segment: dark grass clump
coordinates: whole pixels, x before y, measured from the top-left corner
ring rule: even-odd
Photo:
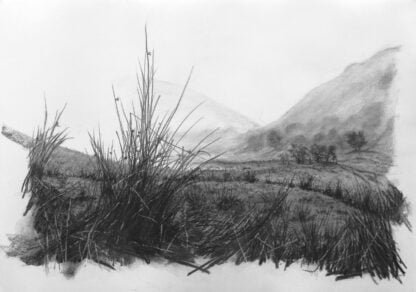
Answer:
[[[325,267],[329,275],[336,274],[340,274],[336,280],[340,280],[363,275],[368,273],[372,278],[385,279],[395,278],[400,281],[400,277],[405,274],[406,266],[398,253],[396,243],[393,238],[391,223],[387,220],[381,217],[357,212],[351,212],[345,225],[337,234],[334,241],[324,253]]]
[[[299,181],[299,188],[303,189],[304,190],[313,190],[313,184],[315,179],[314,176],[307,174],[303,174],[305,175],[300,176]]]
[[[258,178],[256,176],[254,171],[245,171],[242,175],[242,180],[247,182],[250,183],[254,183],[258,181]]]
[[[214,199],[214,202],[218,210],[228,212],[226,211],[235,210],[239,212],[242,212],[242,208],[244,208],[244,201],[235,194],[234,195],[233,189],[227,188],[222,188],[217,194]]]
[[[183,122],[175,129],[171,130],[171,122],[181,102],[188,80],[175,108],[162,118],[156,117],[156,110],[160,97],[155,97],[153,85],[154,78],[153,53],[149,52],[146,45],[145,59],[138,78],[138,106],[133,106],[128,114],[115,94],[114,99],[120,128],[117,134],[118,147],[105,147],[100,135],[90,135],[94,155],[90,162],[94,171],[88,186],[98,195],[91,200],[79,201],[83,192],[92,192],[84,186],[79,189],[76,196],[72,197],[74,185],[67,187],[68,177],[60,177],[53,173],[45,171],[52,155],[66,139],[65,132],[57,130],[58,122],[62,112],[58,113],[51,126],[47,128],[47,110],[43,128],[37,131],[29,156],[29,171],[23,185],[24,193],[32,192],[25,214],[33,207],[34,227],[38,234],[36,255],[32,254],[38,264],[55,260],[59,263],[68,262],[78,263],[85,259],[90,259],[105,266],[112,268],[115,263],[129,263],[132,258],[139,258],[148,262],[155,257],[161,257],[175,262],[192,266],[192,256],[179,239],[180,227],[176,219],[181,203],[178,193],[195,178],[195,174],[203,163],[197,161],[208,145],[202,146],[209,135],[201,141],[191,150],[185,150],[175,145],[184,137],[177,138],[177,134]]]

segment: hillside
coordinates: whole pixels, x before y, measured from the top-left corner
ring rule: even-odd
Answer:
[[[243,115],[196,91],[188,87],[185,92],[184,96],[177,113],[172,122],[172,129],[179,125],[187,116],[191,111],[197,108],[187,119],[179,132],[178,137],[190,127],[194,125],[192,129],[181,142],[181,146],[188,148],[192,147],[199,141],[214,130],[217,129],[216,133],[207,141],[211,141],[217,138],[221,138],[221,146],[217,143],[210,150],[215,152],[223,150],[233,143],[233,139],[241,134],[258,127],[258,125]],[[157,108],[159,117],[162,117],[174,108],[183,89],[183,85],[179,85],[164,81],[158,81],[155,81],[155,93],[161,97]],[[136,81],[129,78],[124,78],[115,85],[117,93],[123,100],[127,101],[136,99]]]
[[[302,99],[279,119],[263,127],[249,133],[243,138],[244,142],[240,144],[236,153],[239,157],[250,157],[273,158],[278,152],[287,148],[291,143],[304,144],[335,144],[340,150],[348,147],[345,141],[345,133],[352,130],[363,130],[369,142],[369,146],[385,153],[392,153],[392,138],[396,97],[394,90],[394,79],[396,75],[396,55],[400,49],[396,47],[382,50],[364,62],[351,64],[337,77],[313,89]]]

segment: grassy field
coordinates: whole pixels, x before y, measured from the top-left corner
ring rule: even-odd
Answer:
[[[339,163],[335,164],[311,164],[303,165],[292,162],[283,165],[276,161],[239,163],[214,161],[193,173],[185,185],[177,189],[168,209],[170,213],[169,224],[165,223],[166,239],[162,241],[145,242],[138,240],[131,242],[125,238],[121,226],[116,223],[110,235],[93,238],[92,234],[106,231],[86,226],[98,217],[105,218],[109,210],[102,210],[101,199],[105,186],[95,170],[97,166],[93,157],[63,148],[56,148],[44,169],[37,196],[32,196],[28,208],[35,208],[34,227],[45,243],[14,237],[10,255],[19,256],[27,263],[40,265],[52,259],[62,262],[79,262],[88,257],[110,268],[114,262],[127,264],[137,257],[149,262],[153,258],[161,257],[190,266],[190,274],[196,271],[209,272],[210,267],[232,260],[238,263],[257,261],[261,263],[270,260],[278,266],[287,266],[295,262],[313,265],[341,279],[368,274],[381,279],[392,277],[398,279],[405,273],[405,266],[398,253],[391,229],[393,224],[408,224],[406,216],[406,203],[403,194],[381,173],[370,172],[361,168],[364,158],[362,153],[359,165]],[[193,260],[198,257],[206,258],[206,264],[198,267]],[[119,239],[110,243],[107,236]],[[116,217],[105,224],[116,222]],[[146,238],[150,229],[141,236]],[[148,198],[143,206],[152,201]]]

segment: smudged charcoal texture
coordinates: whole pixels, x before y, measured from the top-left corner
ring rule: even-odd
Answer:
[[[14,142],[19,144],[25,148],[29,148],[31,147],[33,142],[32,138],[24,134],[9,127],[5,125],[3,125],[2,128],[2,134],[10,140]]]

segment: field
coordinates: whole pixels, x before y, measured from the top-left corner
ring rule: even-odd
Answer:
[[[278,161],[265,161],[235,162],[214,160],[192,174],[184,187],[177,190],[169,208],[171,215],[165,240],[148,243],[144,253],[142,241],[139,254],[128,241],[109,244],[107,237],[92,239],[92,227],[86,228],[85,223],[95,217],[104,191],[92,157],[66,148],[58,147],[51,153],[51,157],[43,172],[42,184],[37,191],[40,196],[32,196],[27,209],[35,208],[34,228],[45,242],[41,244],[33,239],[13,237],[9,255],[20,257],[26,263],[40,265],[52,259],[62,263],[69,262],[78,263],[87,257],[111,268],[114,261],[128,264],[137,257],[147,261],[159,257],[184,264],[191,268],[190,274],[197,271],[208,272],[210,267],[232,260],[239,264],[250,261],[264,262],[270,260],[278,266],[286,266],[299,261],[335,275],[340,279],[369,274],[380,279],[392,277],[398,279],[405,273],[405,266],[398,253],[391,229],[393,224],[405,224],[410,228],[406,215],[406,203],[403,194],[386,179],[383,168],[375,168],[374,165],[385,165],[388,161],[373,164],[375,154],[366,161],[374,168],[364,167],[368,153],[344,155],[345,162],[326,164],[297,164],[293,161],[283,164]],[[196,265],[193,260],[200,257],[207,259],[204,265]],[[123,237],[113,232],[112,236]]]

